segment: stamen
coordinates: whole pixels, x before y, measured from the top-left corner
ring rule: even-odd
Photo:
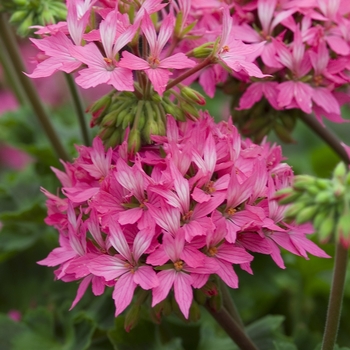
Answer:
[[[216,255],[218,250],[217,247],[213,246],[212,248],[211,246],[208,250],[208,255],[212,257]]]
[[[176,271],[181,271],[183,268],[183,264],[185,263],[181,260],[177,260],[179,261],[174,262],[174,266]]]

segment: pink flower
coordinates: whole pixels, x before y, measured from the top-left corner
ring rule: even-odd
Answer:
[[[152,237],[145,231],[141,231],[136,235],[131,250],[128,244],[121,228],[118,224],[111,222],[109,240],[112,246],[119,254],[114,256],[110,255],[102,255],[93,260],[89,264],[89,269],[92,274],[103,277],[108,281],[116,279],[113,295],[116,308],[116,316],[120,314],[130,303],[137,285],[146,290],[152,289],[158,286],[158,278],[153,269],[149,266],[142,265],[139,261],[143,253],[147,250],[151,243]]]
[[[155,91],[156,91],[161,95],[163,95],[171,73],[170,69],[180,69],[193,67],[196,63],[188,58],[184,53],[178,53],[169,57],[161,58],[162,50],[169,40],[173,32],[174,26],[174,20],[173,16],[169,15],[164,19],[157,38],[154,26],[148,14],[146,13],[143,18],[141,27],[149,45],[150,51],[147,61],[124,50],[122,59],[119,66],[134,70],[142,70],[146,73],[152,84]]]

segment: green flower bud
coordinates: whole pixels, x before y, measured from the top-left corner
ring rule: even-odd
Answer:
[[[180,107],[181,109],[190,120],[195,120],[199,118],[199,113],[195,106],[192,104],[185,102],[181,102]]]
[[[220,310],[222,307],[222,298],[221,293],[218,294],[213,296],[208,300],[208,304],[211,309],[216,312]]]
[[[198,58],[204,58],[208,57],[212,54],[213,50],[213,47],[214,43],[212,42],[210,43],[206,43],[194,49],[193,50],[193,57]]]
[[[338,241],[340,241],[345,248],[348,249],[350,245],[350,216],[348,212],[344,213],[343,213],[338,221],[338,223],[336,229],[336,236]]]
[[[290,129],[283,125],[279,123],[275,123],[274,128],[274,130],[279,139],[286,143],[295,143],[295,140],[292,138]]]
[[[313,223],[314,226],[316,230],[318,230],[323,222],[326,220],[329,214],[329,211],[325,209],[323,210],[319,210],[319,211],[315,216]]]
[[[314,206],[310,206],[303,209],[296,215],[296,220],[297,224],[302,224],[312,220],[317,212],[318,210],[318,206],[316,205],[312,205]]]
[[[134,154],[139,151],[139,150],[141,147],[141,139],[140,130],[136,129],[132,129],[129,134],[128,141],[128,151],[133,154]]]
[[[199,303],[197,304],[203,305],[205,304],[207,300],[207,296],[202,289],[194,289],[194,299]]]
[[[313,196],[315,196],[320,193],[320,190],[318,186],[314,185],[311,185],[306,188],[307,193]]]
[[[302,194],[301,192],[293,191],[292,187],[291,190],[290,194],[286,194],[284,197],[283,195],[279,201],[278,199],[278,203],[282,205],[284,205],[296,202],[298,198],[300,198]]]
[[[206,103],[205,97],[195,90],[189,87],[185,86],[183,86],[180,91],[181,96],[185,98],[189,103],[195,103],[201,105],[205,105]]]
[[[318,179],[318,177],[315,181],[316,187],[317,185],[320,189],[324,190],[322,189],[329,189],[331,186],[331,180],[325,179]]]
[[[305,208],[310,203],[308,203],[304,201],[302,202],[298,202],[291,205],[292,206],[288,208],[285,214],[285,217],[291,218],[295,218],[301,211],[301,210]]]
[[[140,306],[136,304],[133,304],[128,311],[125,316],[124,324],[124,328],[126,332],[130,332],[130,330],[134,328],[138,322],[140,317]]]
[[[325,242],[329,241],[335,227],[335,223],[334,216],[333,212],[332,212],[328,214],[328,215],[324,220],[319,226],[318,232],[317,232],[319,237],[320,237],[321,242]]]
[[[307,175],[296,175],[294,179],[293,188],[297,190],[306,190],[310,185],[314,185],[316,180],[315,177]]]
[[[340,162],[336,167],[334,170],[333,175],[334,178],[338,178],[339,180],[343,180],[344,176],[346,175],[347,169],[346,165],[342,162]]]
[[[318,204],[333,204],[335,201],[333,194],[331,191],[321,191],[323,192],[319,192],[315,197],[314,201]]]
[[[190,307],[189,314],[189,321],[194,322],[200,321],[199,320],[201,316],[200,308],[198,304],[194,299]]]

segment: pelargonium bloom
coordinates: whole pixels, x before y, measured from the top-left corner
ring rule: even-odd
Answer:
[[[280,267],[284,267],[279,245],[294,254],[307,258],[306,252],[321,257],[328,256],[306,237],[310,231],[283,221],[284,207],[277,207],[271,196],[276,190],[289,185],[293,177],[290,166],[281,163],[281,151],[279,147],[265,143],[258,145],[242,139],[231,122],[215,123],[207,113],[202,112],[198,121],[177,122],[168,114],[168,129],[172,131],[166,136],[154,136],[154,145],[143,148],[134,155],[128,155],[126,141],[115,149],[103,150],[102,141],[96,137],[92,147],[78,147],[79,155],[73,164],[65,164],[66,173],[54,170],[62,183],[65,200],[45,191],[49,213],[47,223],[58,229],[60,238],[60,247],[53,250],[46,259],[40,261],[40,265],[57,266],[56,277],[65,281],[82,280],[74,305],[82,296],[91,281],[95,295],[101,294],[104,287],[114,287],[113,298],[115,302],[117,315],[127,308],[132,301],[134,293],[144,290],[152,300],[152,308],[168,297],[174,297],[183,315],[188,319],[194,289],[204,288],[207,281],[217,274],[229,287],[238,288],[239,282],[232,265],[240,265],[242,269],[252,273],[250,265],[256,252],[270,255]],[[184,165],[178,158],[184,154]]]

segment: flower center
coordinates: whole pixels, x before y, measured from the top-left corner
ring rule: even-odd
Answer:
[[[193,213],[193,210],[190,210],[190,211],[182,216],[182,220],[185,222],[189,221],[190,220]]]
[[[148,62],[152,68],[157,68],[160,63],[159,59],[156,57],[151,56],[148,58]]]
[[[225,45],[224,47],[223,45],[221,52],[224,53],[229,52],[229,46]]]
[[[181,260],[177,260],[179,261],[174,262],[174,266],[176,271],[181,271],[183,268],[183,264],[185,263]]]
[[[103,59],[106,64],[107,64],[107,68],[106,69],[110,71],[113,70],[114,70],[115,66],[112,59],[108,58],[109,57],[104,57]]]
[[[229,216],[233,216],[237,211],[237,209],[231,207],[227,209],[226,212]]]
[[[212,257],[216,255],[218,250],[217,247],[213,246],[212,248],[211,246],[208,250],[208,255]]]
[[[216,190],[214,186],[214,181],[209,181],[205,186],[204,191],[208,193],[208,194],[212,194],[212,193],[216,192]]]
[[[317,86],[321,85],[323,78],[321,75],[318,75],[314,77],[314,82],[316,86]]]

